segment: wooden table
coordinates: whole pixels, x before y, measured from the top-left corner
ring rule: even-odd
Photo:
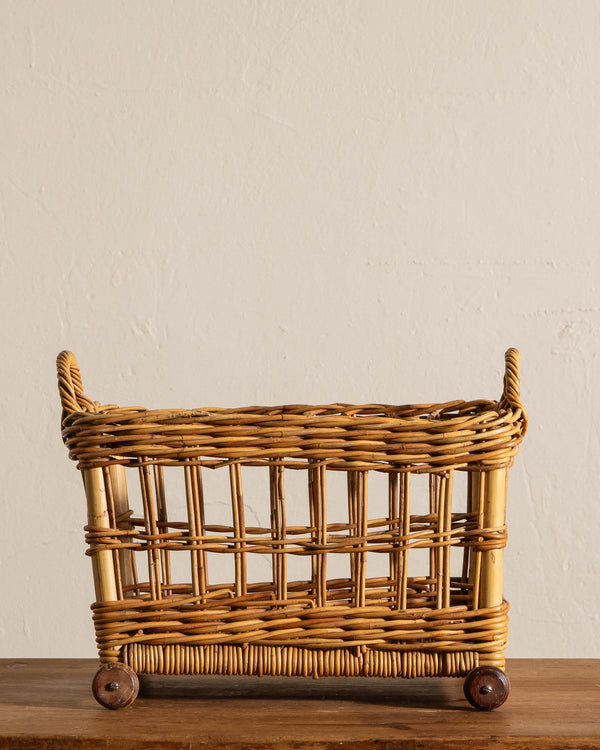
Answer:
[[[97,665],[94,660],[0,660],[0,750],[11,748],[43,750],[73,749],[132,750],[193,750],[210,747],[227,749],[358,748],[405,748],[474,750],[504,747],[526,749],[600,748],[600,660],[512,660],[507,668],[513,687],[508,702],[494,713],[482,713],[470,708],[462,696],[462,680],[446,679],[397,680],[350,678],[313,680],[301,678],[145,677],[142,695],[131,707],[115,712],[101,708],[92,698],[90,684]]]

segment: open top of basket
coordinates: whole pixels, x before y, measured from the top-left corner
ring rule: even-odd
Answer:
[[[307,461],[324,463],[329,469],[427,472],[452,468],[469,470],[510,466],[527,428],[527,414],[520,399],[519,380],[519,352],[510,348],[507,353],[503,392],[499,401],[481,400],[398,406],[377,404],[357,405],[344,404],[314,405],[256,406],[229,409],[219,408],[149,410],[137,407],[102,406],[85,395],[76,359],[71,352],[62,352],[57,360],[60,393],[63,408],[62,435],[70,456],[83,469],[118,463],[125,465],[149,461],[166,466],[190,461],[213,467],[233,462],[249,465],[270,464],[274,461],[291,468],[301,468]]]

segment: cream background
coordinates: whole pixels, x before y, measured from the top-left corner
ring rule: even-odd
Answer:
[[[102,402],[159,407],[296,402],[398,402],[500,396],[504,348],[513,344],[522,350],[523,397],[530,412],[531,430],[510,476],[505,592],[512,605],[510,657],[599,657],[599,395],[600,4],[596,0],[492,1],[274,0],[126,0],[0,0],[0,304],[3,334],[1,447],[0,656],[94,656],[91,567],[83,552],[84,498],[79,478],[60,440],[54,361],[59,350],[70,347],[78,356],[87,393]]]

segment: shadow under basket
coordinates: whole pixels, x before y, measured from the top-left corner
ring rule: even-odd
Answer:
[[[96,600],[92,607],[101,666],[93,681],[94,696],[108,709],[131,704],[138,693],[138,672],[151,674],[412,677],[465,677],[465,696],[477,708],[492,709],[504,702],[510,689],[504,670],[509,608],[502,596],[502,559],[506,538],[505,518],[507,475],[527,427],[527,414],[520,399],[518,350],[507,350],[503,393],[499,401],[478,400],[403,406],[377,404],[147,410],[102,405],[86,396],[74,354],[62,351],[57,360],[63,440],[83,476],[88,516],[86,539],[93,570]]]

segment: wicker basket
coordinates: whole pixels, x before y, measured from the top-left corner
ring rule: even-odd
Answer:
[[[396,677],[467,676],[465,694],[479,708],[493,708],[507,698],[508,684],[503,671],[509,606],[502,598],[502,557],[506,539],[505,513],[507,473],[526,430],[527,416],[519,395],[519,352],[507,350],[503,394],[498,402],[483,400],[407,406],[333,404],[324,406],[295,405],[230,409],[152,410],[101,405],[85,395],[75,356],[63,351],[57,359],[63,440],[83,475],[88,515],[87,536],[97,599],[92,608],[101,666],[94,680],[95,696],[111,709],[132,702],[137,692],[137,673]]]

